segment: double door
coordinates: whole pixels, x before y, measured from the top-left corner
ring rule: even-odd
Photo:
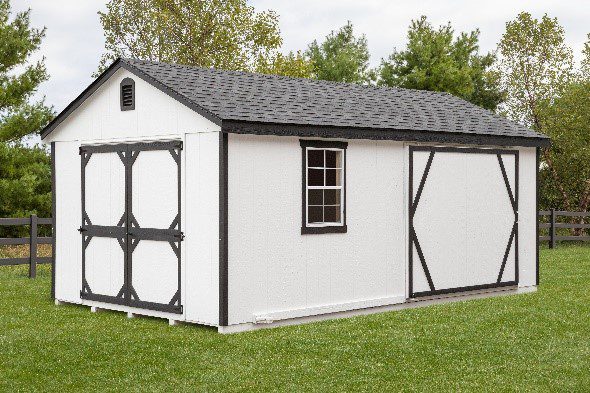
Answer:
[[[181,294],[181,243],[183,239],[181,228],[181,141],[85,146],[80,147],[81,167],[82,224],[79,230],[82,238],[82,285],[81,298],[114,304],[174,313],[182,313]]]

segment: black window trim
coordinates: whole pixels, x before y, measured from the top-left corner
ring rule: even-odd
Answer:
[[[315,140],[301,139],[300,144],[302,151],[302,217],[301,234],[316,234],[339,233],[347,233],[346,213],[347,187],[347,181],[346,176],[347,168],[346,155],[348,142],[337,141]],[[343,211],[343,216],[342,225],[316,226],[307,226],[307,204],[306,189],[307,171],[306,152],[308,147],[323,149],[343,149],[343,193],[342,197]]]
[[[121,111],[125,111],[134,110],[135,108],[135,83],[134,79],[127,77],[121,81],[119,90],[120,94],[120,107]],[[131,105],[126,106],[124,105],[123,96],[123,87],[126,86],[131,86],[131,91],[132,101]]]

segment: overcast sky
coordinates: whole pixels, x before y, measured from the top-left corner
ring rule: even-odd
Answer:
[[[467,0],[395,0],[256,0],[250,2],[259,10],[274,9],[280,16],[280,25],[285,51],[303,49],[314,39],[320,39],[350,20],[354,23],[356,34],[366,33],[371,54],[371,64],[376,65],[396,47],[401,48],[405,45],[407,28],[411,20],[425,14],[435,26],[451,21],[456,31],[470,31],[476,28],[481,29],[480,42],[482,51],[494,50],[504,30],[505,23],[522,11],[529,11],[537,18],[546,13],[553,17],[557,17],[566,31],[567,41],[578,57],[590,28],[590,7],[587,0],[563,0],[559,1],[541,0],[524,1],[512,0],[479,1]],[[40,89],[40,94],[46,96],[46,102],[60,111],[92,81],[91,74],[95,71],[104,46],[104,38],[96,11],[105,9],[106,0],[11,0],[14,11],[32,8],[32,24],[36,27],[47,26],[47,34],[39,54],[46,57],[46,64],[51,77]]]

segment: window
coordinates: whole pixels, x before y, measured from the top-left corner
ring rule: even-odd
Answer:
[[[346,188],[345,164],[347,143],[343,142],[301,140],[303,169],[302,196],[302,234],[325,233],[343,233],[347,232],[345,212]]]
[[[125,78],[121,81],[120,88],[120,107],[122,111],[133,110],[135,109],[135,84],[133,79],[129,78]]]

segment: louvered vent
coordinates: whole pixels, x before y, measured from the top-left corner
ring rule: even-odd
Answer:
[[[120,88],[120,105],[122,111],[131,110],[135,109],[135,84],[133,80],[129,78],[125,78],[121,83]]]

